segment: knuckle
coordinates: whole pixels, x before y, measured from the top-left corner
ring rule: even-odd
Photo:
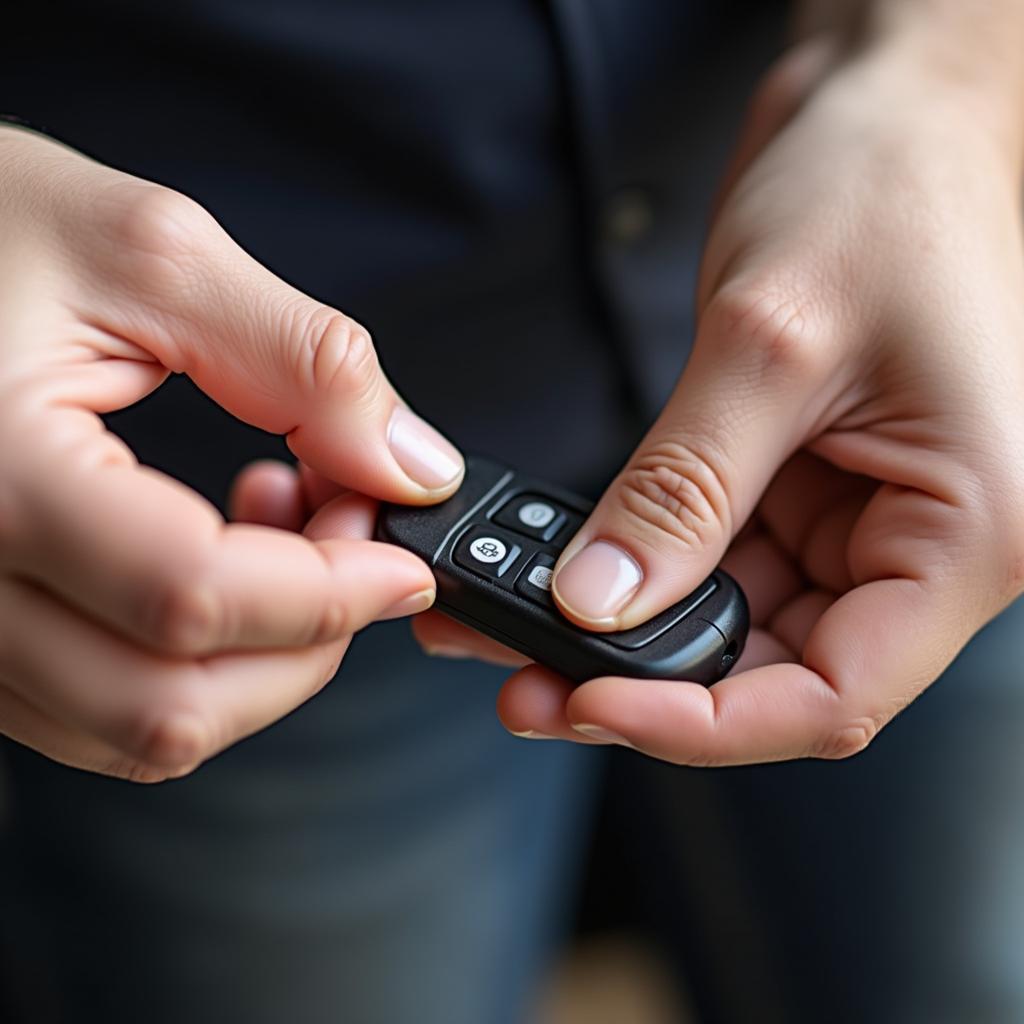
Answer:
[[[175,704],[156,709],[149,709],[140,721],[135,731],[134,739],[127,752],[141,764],[157,772],[185,773],[211,756],[217,750],[213,728],[206,715],[201,710],[196,701],[181,700]]]
[[[159,185],[135,181],[116,185],[107,222],[113,253],[113,267],[121,278],[131,282],[133,292],[158,300],[175,296],[197,285],[200,273],[196,268],[197,257],[204,248],[208,249],[212,233],[217,228],[216,221],[201,205],[183,194]]]
[[[193,655],[207,652],[214,648],[223,627],[224,609],[215,588],[208,584],[202,574],[192,576],[172,578],[158,589],[146,634],[158,649],[181,655]]]
[[[179,254],[190,251],[197,245],[197,237],[207,233],[215,222],[212,216],[197,202],[177,191],[155,184],[134,181],[115,186],[114,214],[111,221],[111,227],[117,241],[134,252],[160,255]]]
[[[306,318],[298,333],[300,341],[301,379],[305,379],[311,391],[321,394],[330,393],[342,393],[348,401],[373,401],[383,380],[371,336],[366,329],[346,315],[330,309],[323,309]]]
[[[618,490],[619,499],[626,515],[647,527],[692,547],[701,547],[730,531],[730,502],[724,476],[715,470],[712,460],[694,451],[692,447],[672,442],[664,442],[640,455],[623,473]]]
[[[847,759],[860,753],[868,747],[880,730],[881,724],[877,719],[862,717],[847,723],[828,734],[814,750],[811,755],[821,759],[836,760]]]
[[[826,353],[825,334],[806,299],[774,286],[754,287],[745,284],[725,287],[709,303],[703,319],[706,333],[717,347],[755,369],[757,377],[782,376],[804,379],[809,375],[815,376],[824,369]]]
[[[316,644],[326,643],[347,635],[351,632],[349,610],[342,600],[330,600],[325,605],[322,610],[312,638],[310,642]]]

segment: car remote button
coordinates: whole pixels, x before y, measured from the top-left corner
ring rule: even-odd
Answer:
[[[493,521],[518,533],[545,542],[551,542],[567,521],[566,512],[555,503],[537,494],[527,493],[515,496],[502,506],[494,516]]]
[[[522,571],[516,582],[516,591],[522,596],[539,604],[552,607],[554,602],[550,592],[555,559],[552,555],[544,552],[538,552]]]
[[[535,501],[526,503],[519,508],[517,515],[522,524],[534,528],[542,528],[547,526],[553,521],[557,514],[556,510],[549,504]]]
[[[507,556],[507,547],[500,539],[489,537],[478,537],[471,542],[469,549],[470,553],[477,561],[485,563],[495,563],[500,562]]]
[[[551,568],[539,565],[534,567],[527,577],[529,583],[537,587],[546,591],[550,591],[553,576],[553,572]]]
[[[460,565],[478,574],[495,579],[503,577],[508,570],[520,560],[523,548],[510,537],[484,527],[468,531],[458,543],[453,553],[454,560]]]

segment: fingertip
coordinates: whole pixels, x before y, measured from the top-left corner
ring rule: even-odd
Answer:
[[[409,593],[421,596],[430,591],[431,600],[413,614],[418,614],[429,610],[436,598],[436,580],[428,564],[415,554],[400,547],[382,542],[369,540],[359,544],[361,556],[371,560],[378,571],[380,566],[386,563],[389,571]]]
[[[431,653],[430,649],[431,645],[440,646],[443,642],[446,627],[447,617],[435,610],[431,609],[415,617],[411,623],[411,629],[415,640],[426,653]]]
[[[643,583],[644,574],[637,560],[621,546],[604,539],[598,538],[589,542],[563,559],[557,567],[552,580],[552,593],[560,608],[567,617],[581,627],[596,630],[618,629],[619,615],[629,604]]]
[[[601,743],[617,745],[635,749],[630,741],[624,737],[604,727],[589,723],[576,723],[571,726],[576,732],[587,738]]]
[[[506,729],[517,735],[531,731],[537,731],[555,736],[564,730],[558,724],[565,724],[564,714],[565,704],[572,687],[568,680],[545,668],[535,665],[521,670],[510,677],[501,688],[497,697],[496,708],[499,719]]]
[[[568,619],[582,628],[597,632],[621,631],[641,625],[696,590],[714,568],[713,563],[704,564],[710,556],[709,552],[693,553],[692,557],[682,558],[652,549],[637,538],[626,538],[619,532],[606,532],[584,543],[581,536],[567,547],[556,568],[552,583],[552,593],[559,608]]]
[[[305,516],[305,508],[298,475],[293,467],[281,461],[266,459],[251,462],[239,472],[232,484],[228,502],[230,517],[234,521],[274,527],[295,532],[301,530]]]
[[[499,719],[507,730],[518,737],[531,732],[547,738],[556,738],[585,744],[599,742],[574,730],[566,715],[566,704],[575,687],[571,681],[541,666],[532,665],[514,674],[504,685],[497,698],[497,711]]]
[[[427,564],[406,550],[379,542],[332,537],[314,542],[331,575],[331,592],[325,596],[328,617],[320,639],[339,637],[356,632],[372,622],[406,617],[422,613],[432,605],[436,597],[436,582]]]
[[[436,590],[432,587],[428,587],[400,599],[378,615],[377,620],[382,621],[413,616],[426,612],[433,604],[436,597]]]
[[[315,473],[377,499],[417,506],[434,504],[451,496],[461,484],[465,470],[464,460],[456,448],[435,429],[396,401],[391,410],[380,404],[358,416],[356,407],[334,406],[324,421],[315,418],[294,428],[285,438],[290,450]],[[347,439],[341,445],[338,437]]]
[[[405,475],[422,491],[422,501],[436,501],[448,497],[460,486],[465,470],[463,457],[456,447],[435,428],[405,406],[398,404],[394,409],[387,428],[387,442],[393,458]]]

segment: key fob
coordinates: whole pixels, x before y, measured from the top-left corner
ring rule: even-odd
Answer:
[[[437,609],[579,683],[603,675],[687,680],[710,685],[725,676],[740,655],[750,626],[747,602],[737,582],[719,569],[691,594],[641,626],[618,632],[595,633],[578,627],[560,613],[550,593],[552,570],[561,552],[586,518],[593,504],[563,489],[522,475],[490,460],[469,456],[463,484],[453,497],[430,508],[384,504],[377,523],[377,539],[404,547],[429,562],[437,581]]]

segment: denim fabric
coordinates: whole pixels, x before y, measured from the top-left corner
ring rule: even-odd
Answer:
[[[1024,685],[1024,600],[982,631],[943,677],[887,727],[865,752],[846,762],[813,761],[709,771],[679,769],[624,755],[613,765],[613,813],[624,830],[637,829],[645,841],[627,847],[628,876],[637,873],[645,882],[632,890],[642,918],[654,922],[700,1007],[702,1024],[1014,1024],[1024,1021]]]
[[[281,723],[226,753],[185,780],[144,788],[63,768],[10,743],[0,746],[7,795],[0,833],[0,1016],[8,1024],[146,1023],[151,1024],[337,1024],[519,1024],[553,942],[563,935],[574,898],[602,751],[512,739],[497,723],[492,706],[501,673],[475,664],[428,660],[413,643],[404,622],[374,627],[357,640],[337,679],[321,694]]]

